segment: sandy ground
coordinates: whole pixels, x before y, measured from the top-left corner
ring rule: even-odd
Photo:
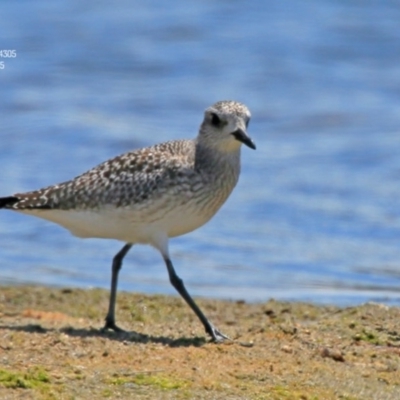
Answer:
[[[377,304],[371,304],[347,308],[323,307],[307,304],[270,301],[262,304],[248,304],[242,301],[232,302],[198,299],[198,303],[213,323],[233,340],[220,344],[210,343],[196,317],[180,298],[126,293],[119,293],[117,311],[117,322],[127,333],[100,332],[108,302],[108,292],[103,290],[60,289],[36,287],[0,287],[0,399],[280,399],[324,400],[331,399],[361,399],[400,400],[400,309]]]

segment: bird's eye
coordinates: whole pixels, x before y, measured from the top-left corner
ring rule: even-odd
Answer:
[[[221,121],[218,115],[214,113],[211,113],[211,121],[212,125],[216,127],[220,126],[221,122]]]

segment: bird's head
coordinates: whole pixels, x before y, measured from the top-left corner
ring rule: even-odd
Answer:
[[[198,139],[199,143],[206,145],[208,147],[212,147],[224,152],[229,152],[238,151],[241,145],[244,144],[253,149],[257,149],[254,143],[247,133],[247,129],[251,115],[247,107],[243,104],[233,101],[219,101],[205,110],[204,120],[201,125]]]

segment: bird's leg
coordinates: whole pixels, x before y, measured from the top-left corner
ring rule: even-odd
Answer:
[[[211,336],[213,341],[220,342],[226,339],[230,340],[230,338],[225,335],[215,328],[206,317],[194,301],[187,291],[181,278],[178,277],[171,261],[168,257],[164,257],[165,262],[168,270],[170,281],[174,287],[187,303],[201,321],[204,327],[206,332]]]
[[[111,329],[117,332],[122,332],[124,331],[115,324],[115,308],[117,291],[118,277],[119,272],[122,266],[122,262],[125,256],[131,248],[133,244],[127,243],[123,247],[115,256],[112,263],[112,272],[111,285],[109,305],[108,312],[105,319],[105,324],[103,330]]]

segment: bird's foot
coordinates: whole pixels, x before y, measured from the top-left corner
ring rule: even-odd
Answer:
[[[120,328],[115,324],[115,320],[108,319],[106,318],[104,327],[100,330],[103,332],[105,332],[108,330],[112,330],[119,333],[125,333],[126,331]]]
[[[210,323],[210,326],[206,328],[206,332],[211,336],[213,342],[218,343],[219,343],[223,342],[227,340],[231,341],[232,339],[225,335],[217,329],[212,325]]]

